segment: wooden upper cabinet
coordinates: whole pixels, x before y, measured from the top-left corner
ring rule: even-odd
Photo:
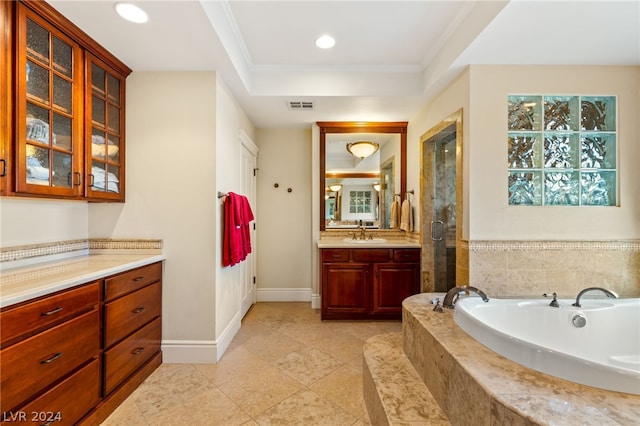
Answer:
[[[2,20],[9,23],[10,30],[0,34],[3,52],[10,53],[13,61],[2,67],[2,92],[0,102],[2,107],[0,157],[0,174],[6,171],[10,178],[0,176],[0,189],[3,195],[30,195],[58,198],[83,199],[94,201],[124,201],[124,154],[125,80],[131,70],[45,2],[23,0],[18,2],[1,2]],[[9,157],[15,160],[10,164]]]
[[[17,16],[16,81],[16,119],[15,123],[16,139],[16,192],[22,193],[68,197],[77,197],[83,195],[83,146],[82,142],[83,92],[83,52],[79,45],[28,8],[19,3]]]
[[[12,147],[11,143],[12,127],[12,102],[11,91],[12,81],[11,62],[13,45],[11,37],[12,31],[12,21],[11,17],[12,9],[12,3],[3,1],[0,4],[0,44],[0,196],[9,195],[12,190],[11,160],[12,156]]]
[[[124,201],[125,186],[124,181],[124,118],[125,78],[105,63],[91,54],[86,54],[87,87],[85,124],[86,156],[86,194],[88,198],[116,201]]]

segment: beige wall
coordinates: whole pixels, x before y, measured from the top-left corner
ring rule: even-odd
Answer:
[[[534,66],[472,66],[470,72],[470,132],[465,139],[465,146],[470,156],[469,206],[470,218],[469,237],[473,240],[501,240],[514,239],[591,240],[640,239],[640,167],[636,166],[640,163],[640,99],[638,95],[638,75],[640,67]],[[614,95],[618,97],[618,139],[619,207],[575,207],[545,206],[537,207],[511,206],[507,205],[506,164],[507,95],[522,94],[565,94]]]
[[[298,300],[311,301],[311,279],[310,272],[313,243],[311,236],[311,188],[312,184],[311,155],[311,129],[261,129],[257,131],[256,142],[259,148],[258,163],[258,210],[260,214],[257,231],[258,235],[258,273],[257,278],[258,300]],[[289,187],[293,192],[286,192]],[[274,188],[276,182],[280,187]]]
[[[216,191],[239,191],[238,166],[240,162],[239,153],[238,126],[243,125],[248,134],[254,133],[243,113],[238,110],[214,72],[134,72],[127,81],[127,200],[125,204],[90,205],[90,238],[161,238],[164,242],[165,266],[163,284],[163,347],[165,362],[216,362],[239,327],[239,296],[233,270],[222,270],[220,258],[221,243],[220,220],[221,203],[217,198]]]
[[[640,148],[640,67],[508,66],[472,66],[410,121],[408,137],[409,144],[408,187],[416,185],[420,178],[420,156],[418,147],[420,135],[459,108],[463,108],[463,161],[464,203],[463,238],[468,240],[470,283],[483,288],[491,294],[537,295],[555,291],[564,296],[574,295],[579,289],[589,285],[608,287],[624,295],[640,295],[640,207]],[[522,94],[565,94],[614,95],[618,97],[618,139],[619,207],[538,207],[508,206],[507,201],[506,172],[507,143],[506,139],[507,95]],[[627,240],[620,242],[606,242],[612,240]]]
[[[16,197],[0,197],[0,247],[7,247],[31,244],[83,239],[88,238],[88,206],[86,202],[78,201],[35,199]]]
[[[0,246],[4,247],[29,244],[91,238],[146,238],[163,240],[163,251],[166,257],[163,282],[163,346],[165,362],[214,362],[219,359],[240,326],[240,277],[237,268],[221,268],[221,201],[216,197],[217,190],[240,192],[240,148],[239,133],[241,129],[251,138],[255,138],[255,129],[214,72],[135,72],[127,79],[127,112],[126,203],[94,203],[40,199],[0,198]]]

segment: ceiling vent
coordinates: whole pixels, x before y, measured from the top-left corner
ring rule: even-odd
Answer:
[[[293,111],[313,110],[314,106],[313,102],[309,101],[288,101],[289,109]]]

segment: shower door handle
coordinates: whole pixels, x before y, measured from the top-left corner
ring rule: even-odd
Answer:
[[[439,220],[435,220],[437,221],[431,221],[431,237],[432,241],[442,241],[443,239],[443,221]],[[436,236],[436,231],[439,227],[439,236]],[[438,225],[440,226],[435,226]]]

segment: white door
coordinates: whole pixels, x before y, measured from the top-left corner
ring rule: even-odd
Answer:
[[[257,207],[256,184],[257,158],[258,148],[242,130],[239,137],[242,145],[241,152],[241,168],[242,192],[248,199],[255,219],[250,228],[252,253],[248,255],[247,259],[239,264],[241,269],[241,314],[243,317],[256,300],[257,243],[256,238]]]

